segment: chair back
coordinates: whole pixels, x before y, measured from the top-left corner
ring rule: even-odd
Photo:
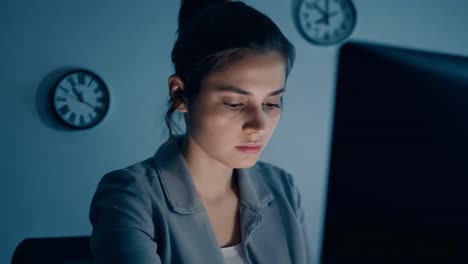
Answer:
[[[74,237],[65,237],[43,238],[28,238],[19,243],[14,252],[11,264],[36,264],[40,263],[55,264],[88,264],[93,263],[89,244],[90,240],[90,236],[78,236]]]

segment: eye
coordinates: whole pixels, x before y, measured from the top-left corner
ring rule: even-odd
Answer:
[[[224,103],[227,107],[233,110],[236,110],[240,108],[240,106],[242,106],[245,104],[241,103],[235,103],[237,104],[229,103]]]
[[[268,103],[263,104],[265,105],[267,109],[271,109],[280,108],[280,105],[278,104]]]

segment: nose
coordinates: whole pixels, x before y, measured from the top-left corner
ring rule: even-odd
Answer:
[[[248,134],[258,134],[262,135],[265,131],[266,124],[266,120],[265,113],[264,113],[261,108],[260,110],[255,108],[256,109],[249,109],[247,112],[247,120],[244,125],[243,127],[243,131]]]

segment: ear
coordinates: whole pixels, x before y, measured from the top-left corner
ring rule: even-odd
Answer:
[[[187,99],[184,94],[184,83],[182,79],[177,75],[174,74],[169,77],[168,82],[169,92],[172,102],[174,102],[177,107],[177,110],[183,113],[187,112]]]

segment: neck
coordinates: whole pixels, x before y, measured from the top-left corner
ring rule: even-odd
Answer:
[[[237,191],[237,186],[233,176],[234,169],[210,157],[193,139],[188,133],[181,142],[181,151],[186,161],[195,186],[200,197],[205,200],[218,200]]]

